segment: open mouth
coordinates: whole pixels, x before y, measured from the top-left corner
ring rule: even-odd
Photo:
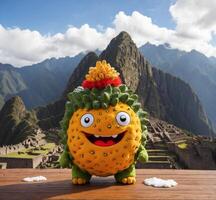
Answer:
[[[126,131],[123,132],[119,134],[108,136],[104,136],[86,133],[87,132],[82,131],[85,135],[88,140],[92,143],[98,146],[111,146],[116,144],[121,141],[121,140],[126,132]]]

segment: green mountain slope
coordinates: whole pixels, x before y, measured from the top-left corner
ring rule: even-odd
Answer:
[[[35,124],[37,123],[37,119],[34,113],[34,112],[27,111],[23,102],[21,98],[19,97],[14,97],[12,98],[6,102],[4,106],[0,112],[0,146],[5,145],[12,144],[16,144],[23,141],[24,140],[28,137],[30,137],[36,134],[36,130],[40,128]]]

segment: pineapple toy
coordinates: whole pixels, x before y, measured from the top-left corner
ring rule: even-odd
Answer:
[[[72,183],[81,185],[89,182],[92,175],[101,176],[107,176],[114,175],[117,182],[125,184],[134,184],[136,180],[135,177],[135,165],[136,161],[146,162],[148,158],[144,145],[146,140],[147,129],[145,124],[146,120],[146,113],[141,109],[141,105],[138,102],[138,96],[128,89],[126,85],[121,84],[121,80],[118,72],[105,61],[98,61],[95,67],[90,67],[89,71],[81,87],[76,88],[74,91],[68,94],[68,100],[64,117],[61,123],[62,129],[61,135],[64,136],[62,140],[65,146],[64,151],[60,159],[60,163],[62,167],[72,167]]]

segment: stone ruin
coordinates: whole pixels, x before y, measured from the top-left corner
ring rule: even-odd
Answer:
[[[42,161],[38,167],[39,168],[59,168],[60,166],[58,161],[61,154],[63,150],[62,146],[58,145],[54,148],[54,149],[47,154],[45,158],[44,156],[42,159]]]
[[[29,148],[38,146],[39,145],[45,144],[47,142],[43,139],[44,135],[45,134],[43,134],[41,129],[35,129],[34,132],[35,130],[35,134],[34,136],[30,136],[26,139],[23,141],[17,144],[13,145],[8,145],[0,147],[0,155],[5,155],[9,153],[17,152],[25,148]]]
[[[180,129],[173,125],[158,119],[150,118],[148,125],[148,140],[146,148],[147,148],[149,155],[149,162],[145,164],[138,164],[138,167],[144,168],[172,168],[205,169],[216,169],[216,139],[211,136],[208,137],[206,136],[195,135],[184,130]],[[183,144],[183,146],[180,145]]]

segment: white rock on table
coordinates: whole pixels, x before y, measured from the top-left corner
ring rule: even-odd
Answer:
[[[173,187],[177,185],[177,182],[171,179],[166,180],[154,177],[153,178],[149,178],[144,180],[144,184],[149,186],[158,187],[163,187],[168,188]]]
[[[22,180],[25,182],[34,182],[45,181],[48,179],[46,177],[42,176],[36,176],[34,177],[27,177]]]

